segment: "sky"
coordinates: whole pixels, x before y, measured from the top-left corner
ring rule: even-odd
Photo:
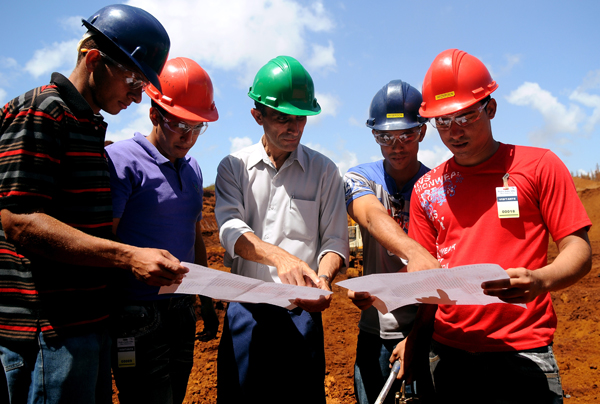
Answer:
[[[597,46],[600,41],[597,17],[600,13],[600,2],[593,0],[559,1],[555,0],[503,1],[458,0],[380,1],[208,0],[131,0],[124,3],[142,8],[154,15],[165,27],[171,38],[170,58],[182,56],[194,59],[210,74],[215,90],[215,102],[220,116],[198,140],[190,154],[198,160],[203,172],[205,187],[215,182],[217,164],[228,154],[258,141],[263,133],[250,114],[253,102],[247,95],[256,72],[271,59],[279,55],[293,56],[305,66],[313,78],[317,99],[322,108],[321,115],[309,118],[301,142],[329,156],[344,174],[352,166],[381,159],[381,151],[365,124],[370,103],[375,93],[391,80],[402,79],[420,90],[425,73],[436,56],[446,49],[457,48],[475,56],[484,63],[499,86],[492,96],[498,101],[498,112],[492,123],[494,137],[501,142],[547,148],[556,153],[573,174],[595,171],[600,161],[600,57]],[[77,42],[85,32],[80,20],[115,1],[38,0],[3,4],[0,16],[0,105],[32,88],[48,83],[52,72],[57,71],[69,76],[75,65]],[[136,131],[146,135],[150,132],[149,99],[145,94],[141,102],[114,116],[103,113],[108,123],[107,139],[116,141],[132,137]],[[430,126],[420,147],[419,160],[432,168],[451,157],[435,129]]]

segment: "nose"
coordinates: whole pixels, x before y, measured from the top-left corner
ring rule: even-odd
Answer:
[[[301,129],[301,125],[300,121],[296,116],[294,119],[290,119],[290,120],[288,124],[288,132],[291,133],[295,134],[299,134]]]
[[[132,99],[132,101],[138,104],[141,102],[142,98],[142,87],[140,87],[140,88],[132,90],[130,90],[129,95],[130,99]]]
[[[393,144],[392,145],[392,150],[402,150],[405,148],[405,144],[396,138]]]
[[[191,147],[191,145],[193,142],[194,135],[193,135],[191,130],[190,130],[181,135],[181,140],[184,146],[188,146]]]

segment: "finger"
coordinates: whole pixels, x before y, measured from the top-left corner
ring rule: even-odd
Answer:
[[[317,273],[305,264],[303,266],[303,271],[304,275],[309,277],[315,285],[320,286],[321,281],[322,282],[321,278],[318,277]]]
[[[508,279],[504,279],[488,281],[482,283],[481,285],[482,289],[499,289],[511,287],[511,280],[510,278]]]

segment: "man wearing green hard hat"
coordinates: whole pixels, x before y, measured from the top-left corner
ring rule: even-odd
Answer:
[[[309,116],[319,114],[321,109],[315,97],[312,77],[297,60],[288,56],[280,56],[273,59],[260,69],[248,94],[256,103],[250,114],[265,131],[259,142],[224,158],[217,169],[215,216],[219,225],[221,242],[226,250],[225,263],[233,273],[265,281],[331,290],[331,282],[339,270],[347,263],[348,251],[347,219],[345,211],[343,184],[337,167],[329,158],[299,143]],[[288,309],[265,304],[229,303],[218,355],[218,403],[229,403],[237,401],[271,403],[325,403],[324,379],[325,363],[321,314],[331,304],[331,295],[315,300],[296,299]]]

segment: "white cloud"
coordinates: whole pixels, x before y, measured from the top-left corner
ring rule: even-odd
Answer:
[[[334,24],[321,2],[317,1],[308,6],[303,2],[288,0],[231,0],[227,1],[213,0],[171,0],[166,8],[163,0],[130,0],[128,4],[142,8],[155,16],[165,27],[171,39],[171,57],[186,56],[196,60],[201,64],[225,70],[237,70],[240,74],[240,85],[249,86],[258,69],[271,59],[279,55],[287,55],[295,57],[302,63],[306,63],[309,49],[313,51],[313,60],[319,67],[328,68],[336,61],[333,57],[333,44],[328,48],[313,47],[306,40],[306,31],[325,32],[332,30]]]
[[[233,138],[229,138],[230,143],[231,141],[230,153],[233,153],[238,151],[246,147],[250,146],[254,143],[251,138],[247,137],[239,138],[241,137],[237,137]]]
[[[585,119],[585,115],[579,106],[572,104],[567,107],[559,102],[550,92],[541,88],[537,83],[526,82],[517,89],[513,91],[506,97],[509,102],[515,105],[522,106],[528,106],[538,111],[542,116],[544,120],[544,124],[542,128],[538,128],[529,134],[529,138],[533,145],[538,146],[548,142],[564,142],[564,139],[559,139],[557,135],[564,134],[576,134],[578,130],[577,126]]]
[[[77,35],[81,35],[85,32],[85,28],[82,28],[82,19],[85,17],[79,16],[72,16],[64,19],[60,22],[64,29],[72,32]]]
[[[350,125],[359,127],[363,128],[365,127],[364,123],[359,122],[356,118],[352,117],[350,117],[348,121]]]
[[[600,123],[600,95],[594,94],[590,94],[589,90],[600,88],[600,70],[596,70],[588,73],[588,74],[584,79],[581,85],[570,95],[569,99],[580,103],[585,106],[593,109],[591,116],[587,118],[583,129],[588,133],[593,131],[596,126]]]
[[[132,104],[127,111],[122,112],[117,116],[104,115],[109,124],[106,139],[114,142],[134,137],[135,132],[139,132],[147,136],[151,131],[153,126],[150,120],[149,115],[150,103]],[[126,126],[115,132],[110,131],[111,126],[120,126],[119,124],[124,121],[127,122]]]
[[[343,175],[347,172],[349,168],[356,166],[358,163],[358,159],[356,153],[350,151],[345,149],[341,149],[337,152],[332,151],[327,149],[319,144],[307,143],[306,146],[310,148],[319,152],[328,157],[337,165],[341,175]]]
[[[315,96],[318,102],[321,107],[321,114],[309,117],[307,124],[315,124],[323,120],[325,116],[336,116],[341,103],[337,96],[330,94],[326,94],[315,92]]]
[[[329,41],[329,45],[327,47],[316,44],[312,44],[312,49],[313,53],[311,58],[306,62],[306,66],[309,71],[325,69],[329,70],[329,69],[333,70],[336,65],[336,60],[334,56],[334,47],[332,41]]]
[[[7,97],[7,93],[4,89],[0,88],[0,107],[4,105],[8,100]]]
[[[433,150],[425,149],[420,149],[418,153],[418,160],[422,162],[426,166],[432,169],[447,160],[453,156],[450,150],[435,145]]]
[[[57,70],[64,68],[68,65],[74,67],[76,60],[76,50],[78,39],[58,43],[54,42],[51,46],[35,51],[32,59],[27,62],[24,69],[36,78],[50,73]]]

